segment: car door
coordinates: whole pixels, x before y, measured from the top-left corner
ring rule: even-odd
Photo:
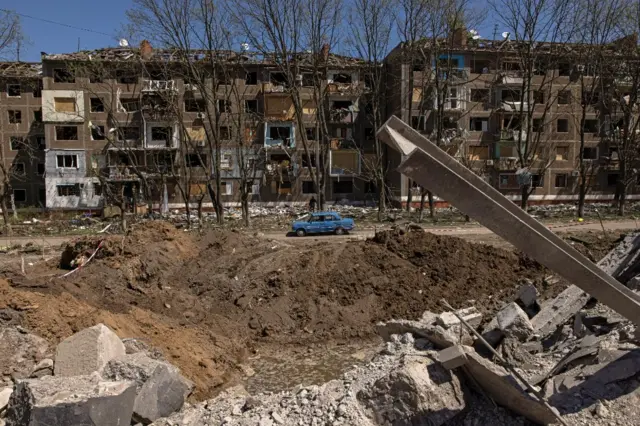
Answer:
[[[307,228],[307,232],[310,233],[317,233],[324,232],[323,228],[322,228],[324,220],[324,216],[320,215],[313,215],[310,220]]]
[[[322,225],[323,232],[330,233],[334,232],[336,228],[335,216],[331,215],[325,215],[324,219],[323,226]]]

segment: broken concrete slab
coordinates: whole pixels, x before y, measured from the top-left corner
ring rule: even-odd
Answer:
[[[34,367],[29,376],[29,378],[36,378],[53,375],[54,365],[53,359],[46,358],[42,360]]]
[[[47,341],[35,335],[26,332],[20,327],[1,327],[0,332],[0,379],[4,376],[8,376],[16,378],[27,378],[35,365],[46,356],[49,348]]]
[[[459,345],[455,345],[440,351],[438,354],[438,359],[442,365],[445,369],[450,370],[461,366],[467,364],[466,355],[463,348]]]
[[[109,361],[102,371],[103,377],[113,380],[133,380],[136,384],[137,392],[133,417],[137,421],[147,424],[159,418],[167,416],[181,408],[194,387],[193,383],[181,375],[178,368],[168,363],[151,358],[143,352],[132,354]]]
[[[547,302],[542,305],[541,310],[531,321],[536,334],[542,336],[546,336],[554,332],[557,327],[565,323],[581,309],[591,297],[579,288],[575,286],[570,286],[563,291],[554,299]]]
[[[57,347],[54,372],[56,376],[72,376],[87,375],[100,370],[111,360],[115,358],[124,356],[126,352],[125,346],[116,334],[103,324],[98,325],[85,329],[69,337],[61,342]]]
[[[518,290],[516,294],[516,299],[522,303],[524,307],[528,307],[536,305],[537,301],[537,297],[538,293],[536,287],[532,283],[528,283],[521,286]]]
[[[544,425],[554,423],[557,419],[554,413],[541,402],[534,399],[525,392],[523,387],[503,368],[479,356],[471,347],[464,347],[468,362],[464,371],[471,375],[477,384],[497,403],[515,412],[536,423]]]
[[[389,374],[379,379],[370,387],[358,392],[357,398],[377,424],[417,424],[418,418],[420,424],[428,424],[434,426],[442,425],[454,417],[465,408],[465,398],[460,382],[457,376],[429,358],[425,357],[421,359],[406,358],[398,368],[391,370]]]
[[[7,410],[7,426],[16,426],[86,425],[97,426],[120,426],[130,424],[135,398],[135,383],[123,381],[117,382],[107,382],[102,380],[98,374],[87,376],[59,377],[48,376],[38,379],[31,379],[21,380],[17,382]]]
[[[482,315],[475,307],[471,307],[458,310],[455,312],[465,321],[475,328],[479,327],[482,321]],[[452,312],[444,312],[436,317],[436,323],[446,329],[448,329],[454,326],[457,326],[461,324],[461,322],[456,315]]]
[[[506,336],[513,336],[521,341],[525,341],[534,334],[534,328],[525,312],[514,302],[506,306],[499,311],[496,317],[499,329],[503,331]]]
[[[13,389],[11,388],[3,388],[5,389],[0,389],[0,412],[1,412],[7,407],[10,397],[13,393]]]
[[[443,349],[456,344],[472,344],[473,339],[466,329],[461,327],[461,325],[455,326],[447,330],[438,325],[428,324],[421,321],[399,320],[393,320],[385,322],[381,322],[375,325],[376,332],[386,341],[391,340],[391,335],[400,335],[408,333],[427,339],[438,349]]]

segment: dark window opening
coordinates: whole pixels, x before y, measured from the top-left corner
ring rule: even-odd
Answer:
[[[349,194],[353,193],[353,181],[333,181],[333,193],[336,194]]]
[[[7,87],[7,96],[10,97],[20,97],[21,95],[21,85],[19,84],[8,84]]]
[[[188,99],[185,99],[184,103],[185,105],[185,112],[205,112],[206,108],[206,101],[203,99],[197,99],[192,98]]]
[[[366,181],[365,184],[365,193],[370,194],[377,194],[378,192],[376,182],[372,181]]]
[[[532,131],[538,133],[539,133],[543,132],[544,128],[543,127],[543,119],[541,118],[534,118],[532,122]]]
[[[65,69],[58,68],[53,71],[54,82],[61,83],[74,83],[75,79],[72,73]]]
[[[489,102],[489,90],[487,89],[471,89],[470,96],[472,102],[476,102],[485,103]]]
[[[74,154],[62,154],[56,156],[57,166],[59,168],[78,168],[78,156]]]
[[[16,151],[20,150],[24,148],[24,139],[21,137],[13,136],[11,137],[10,138],[10,148],[11,150]]]
[[[80,184],[66,184],[64,185],[57,185],[57,195],[61,197],[72,196],[80,196]]]
[[[571,96],[571,92],[568,90],[563,90],[558,92],[558,104],[561,105],[566,105],[570,104]]]
[[[617,185],[619,178],[619,174],[617,173],[609,173],[607,176],[607,186],[612,187]]]
[[[364,132],[365,140],[369,141],[373,141],[375,138],[375,129],[371,128],[372,127],[368,127],[364,129]]]
[[[316,128],[314,127],[305,127],[306,135],[307,140],[312,141],[316,140]]]
[[[138,100],[133,98],[125,98],[120,101],[121,105],[124,110],[124,112],[130,112],[139,111],[140,109],[140,104]]]
[[[600,97],[598,92],[583,92],[582,98],[585,105],[589,105],[593,106],[598,104],[600,100]]]
[[[93,74],[89,76],[89,82],[92,83],[103,83],[103,79],[102,75],[97,74]]]
[[[9,123],[12,124],[20,124],[22,121],[22,115],[20,110],[10,110],[8,111]]]
[[[471,117],[470,120],[470,131],[488,131],[488,125],[489,121],[488,118],[480,117]]]
[[[104,112],[105,108],[102,99],[98,98],[92,98],[90,99],[91,105],[90,103],[91,112]]]
[[[520,118],[517,116],[513,116],[511,117],[507,117],[503,119],[503,129],[516,130],[521,130],[522,127],[521,124]]]
[[[270,127],[269,128],[269,138],[277,140],[282,140],[289,139],[291,135],[291,127],[285,126],[272,126]]]
[[[41,81],[38,81],[35,86],[34,86],[32,91],[34,99],[35,98],[41,98],[42,94],[43,86]]]
[[[333,75],[333,81],[334,83],[345,84],[351,84],[352,82],[352,75],[348,73],[338,73]]]
[[[567,175],[565,174],[556,174],[555,177],[555,181],[554,186],[557,188],[563,188],[567,186]]]
[[[130,72],[122,70],[118,70],[117,72],[116,70],[116,78],[119,84],[136,84],[138,80],[138,78]]]
[[[42,122],[42,110],[36,110],[33,112],[34,116],[34,121],[37,122]]]
[[[313,73],[303,73],[302,76],[302,83],[303,87],[313,87],[315,83],[314,82]]]
[[[558,66],[558,70],[559,76],[570,76],[571,74],[572,67],[570,63],[560,63]]]
[[[25,175],[26,171],[25,164],[23,163],[16,163],[14,164],[13,165],[13,170],[14,174],[19,175]]]
[[[205,168],[206,166],[206,162],[204,156],[199,154],[191,153],[185,155],[185,163],[186,167],[193,168],[199,168],[197,167]]]
[[[91,139],[94,140],[105,140],[106,137],[105,134],[104,126],[100,125],[100,126],[96,125],[92,125],[91,130]]]
[[[582,152],[583,156],[583,159],[592,160],[596,160],[598,155],[598,151],[597,147],[584,147]]]
[[[302,193],[305,194],[314,194],[316,193],[315,189],[315,185],[313,181],[303,181],[302,184]]]
[[[302,167],[317,167],[316,157],[313,153],[310,157],[311,162],[310,160],[309,162],[309,157],[305,154],[303,154],[302,159]]]
[[[125,141],[130,140],[132,141],[140,139],[140,128],[136,126],[126,126],[118,129],[118,133],[119,139]]]
[[[229,140],[231,139],[231,135],[230,128],[227,126],[222,126],[221,125],[219,134],[221,140]]]
[[[567,133],[569,130],[569,123],[568,119],[558,119],[557,122],[557,132],[560,133]]]
[[[218,100],[218,108],[221,113],[230,113],[232,112],[231,101],[229,100]]]
[[[542,176],[538,174],[533,174],[531,177],[531,186],[534,188],[538,188],[543,186],[543,176]]]
[[[258,73],[255,71],[250,71],[252,72],[247,72],[245,76],[245,84],[248,85],[256,85],[258,81]]]
[[[252,113],[257,113],[258,111],[258,101],[254,99],[248,99],[250,100],[245,100],[245,112]]]
[[[55,126],[56,136],[56,140],[78,140],[78,126]]]
[[[520,71],[521,69],[521,64],[520,62],[512,61],[506,61],[502,63],[502,70],[507,71]]]
[[[534,104],[544,104],[544,99],[545,99],[543,91],[538,90],[533,92],[533,98]]]
[[[506,90],[502,90],[501,97],[502,101],[505,102],[521,102],[522,98],[522,94],[520,90],[508,90],[504,89]]]
[[[285,85],[287,81],[286,75],[284,73],[280,72],[271,72],[270,75],[270,82],[275,85]]]
[[[37,137],[36,140],[36,142],[38,150],[45,150],[46,148],[46,138],[44,137]]]
[[[477,74],[487,74],[490,72],[491,66],[491,61],[489,60],[481,60],[473,59],[472,62],[472,67],[471,72]]]
[[[426,120],[425,121],[425,116],[412,116],[411,119],[411,127],[416,130],[425,130]]]
[[[342,100],[340,101],[333,101],[333,109],[349,109],[353,104],[353,102],[351,101]]]
[[[37,174],[41,176],[43,176],[45,173],[45,164],[43,163],[38,163],[37,166]]]
[[[586,119],[584,122],[584,132],[587,133],[598,133],[599,127],[599,121],[596,119]]]
[[[13,191],[14,201],[17,202],[25,202],[27,201],[27,197],[26,190],[24,189],[14,189]]]
[[[43,203],[46,202],[46,191],[44,188],[40,188],[38,191],[38,198],[39,202]]]
[[[95,183],[93,184],[94,196],[102,196],[102,185],[99,183]]]
[[[154,141],[170,141],[172,137],[173,133],[173,129],[170,127],[151,127],[151,139]]]

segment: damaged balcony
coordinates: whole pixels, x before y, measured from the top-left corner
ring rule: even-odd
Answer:
[[[147,123],[145,131],[145,148],[152,149],[177,149],[179,143],[178,134],[175,124],[164,122],[157,122],[155,123]]]
[[[268,158],[265,167],[265,175],[272,180],[275,180],[280,182],[289,181],[297,174],[298,166],[288,154],[271,154]]]
[[[346,94],[352,92],[357,92],[360,86],[359,81],[359,76],[358,72],[344,71],[328,71],[327,76],[327,91],[330,93],[335,93]]]
[[[144,79],[142,82],[142,92],[158,92],[173,91],[177,91],[177,83],[173,80],[158,80]]]
[[[338,101],[331,101],[330,110],[329,112],[330,116],[330,121],[336,123],[354,123],[357,119],[359,110],[357,105],[353,101],[343,100]]]
[[[291,122],[281,122],[275,123],[271,123],[266,123],[265,128],[264,146],[272,148],[280,147],[281,148],[295,148],[295,125]]]
[[[359,151],[354,149],[348,150],[331,150],[329,154],[330,166],[330,175],[337,177],[349,177],[358,176],[360,173],[361,164]]]

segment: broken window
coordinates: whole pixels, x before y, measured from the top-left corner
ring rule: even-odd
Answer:
[[[64,184],[62,185],[58,185],[56,186],[57,190],[57,195],[61,197],[74,196],[80,196],[80,184]]]
[[[352,82],[352,75],[349,73],[334,73],[332,79],[334,83],[345,84],[351,84]]]
[[[544,183],[543,175],[537,174],[532,174],[531,177],[531,187],[536,188],[542,187]]]
[[[34,98],[41,98],[43,86],[42,81],[38,81],[33,88],[32,93]]]
[[[336,194],[349,194],[353,193],[353,183],[350,179],[346,181],[333,181],[333,193]]]
[[[470,131],[481,131],[485,132],[489,130],[488,129],[489,119],[486,117],[471,117],[470,120]]]
[[[122,112],[132,112],[139,111],[140,109],[140,104],[138,99],[134,98],[124,98],[120,100],[120,103],[124,111]]]
[[[221,140],[230,140],[231,138],[230,128],[227,126],[220,126],[220,130],[219,135]]]
[[[600,100],[600,97],[599,92],[590,92],[584,91],[582,95],[583,103],[585,105],[589,105],[593,106],[598,104]]]
[[[315,185],[313,181],[303,181],[302,184],[302,193],[305,194],[314,194],[316,193],[315,189]]]
[[[537,90],[533,92],[533,98],[534,104],[544,104],[544,98],[545,100],[544,93],[544,92],[540,90]]]
[[[471,89],[470,94],[471,101],[474,102],[486,103],[489,102],[489,90],[487,89]]]
[[[199,154],[194,153],[190,153],[185,155],[185,163],[186,167],[191,168],[197,168],[199,167],[204,168],[205,166],[204,158]]]
[[[78,140],[78,126],[55,126],[56,140]]]
[[[138,78],[130,71],[121,70],[117,70],[116,73],[116,79],[118,83],[123,84],[136,84],[138,80]]]
[[[313,73],[303,73],[302,76],[302,83],[303,87],[312,87],[314,86],[314,82]]]
[[[136,141],[140,139],[140,128],[137,126],[126,126],[118,128],[118,136],[119,140],[128,141]]]
[[[222,100],[218,100],[218,108],[220,113],[231,113],[232,111],[231,102],[230,100],[226,100],[220,99]]]
[[[34,111],[33,112],[34,116],[33,118],[35,122],[42,122],[42,110],[36,110]]]
[[[521,102],[522,98],[522,92],[519,90],[503,89],[501,95],[501,100],[504,102]]]
[[[307,140],[312,141],[316,140],[316,128],[314,127],[305,127],[306,135]]]
[[[596,119],[585,119],[584,122],[584,132],[587,133],[598,133],[599,127],[599,121]]]
[[[558,75],[561,76],[570,76],[571,74],[572,67],[570,63],[560,63],[558,66]]]
[[[252,113],[257,113],[258,111],[258,101],[254,99],[249,99],[245,100],[245,112]]]
[[[567,90],[563,90],[558,92],[558,104],[561,105],[567,105],[571,103],[571,91]]]
[[[269,136],[271,139],[284,140],[289,139],[291,135],[291,127],[287,126],[272,126],[270,127],[269,128]]]
[[[45,173],[45,164],[43,163],[38,163],[37,166],[37,174],[41,176],[43,176]]]
[[[8,84],[7,87],[7,96],[10,97],[20,97],[21,95],[21,85],[19,84]]]
[[[246,72],[245,79],[245,84],[248,85],[256,85],[258,81],[258,73],[255,71],[249,71],[251,72]]]
[[[53,72],[54,82],[59,83],[74,83],[75,81],[73,74],[66,69],[62,68],[57,68],[53,70]]]
[[[557,161],[565,161],[569,159],[569,147],[567,146],[557,146],[555,152],[556,150],[555,159]]]
[[[200,99],[188,98],[190,99],[185,99],[184,104],[185,108],[185,112],[204,112],[206,109],[206,102],[204,99]]]
[[[170,141],[172,137],[173,133],[173,129],[170,127],[161,126],[163,127],[151,127],[151,141]]]
[[[91,139],[94,140],[105,140],[106,136],[105,135],[104,126],[100,125],[92,125],[91,128]]]
[[[556,129],[558,133],[567,133],[569,130],[569,123],[568,119],[558,119],[557,122],[557,129]]]
[[[472,73],[477,74],[487,74],[490,72],[491,66],[491,61],[489,60],[484,60],[472,59],[471,70]]]
[[[19,175],[24,175],[26,172],[25,163],[17,163],[13,164],[13,170],[14,174]]]
[[[612,187],[617,185],[619,178],[619,174],[617,173],[611,173],[607,174],[607,186]]]
[[[583,159],[590,160],[594,160],[598,158],[598,151],[597,147],[584,147],[582,151],[582,153]]]
[[[9,110],[8,113],[9,123],[12,124],[19,124],[22,122],[22,118],[21,111],[19,110]]]
[[[70,113],[76,112],[76,98],[72,97],[54,97],[54,106],[55,112]]]
[[[102,99],[98,98],[91,98],[90,101],[91,102],[90,107],[90,111],[93,112],[105,112],[105,108]]]
[[[19,202],[26,202],[27,200],[26,190],[24,189],[14,189],[13,191],[14,201],[18,203]]]
[[[270,76],[270,80],[271,84],[276,85],[285,85],[287,80],[285,74],[281,72],[271,72],[269,78]]]
[[[60,154],[56,156],[56,161],[57,168],[78,168],[78,155],[74,154]]]
[[[536,133],[542,133],[544,130],[544,123],[542,118],[533,118],[532,123],[532,131]]]
[[[21,137],[15,136],[11,136],[10,139],[10,149],[14,151],[16,151],[20,150],[24,148],[24,139]]]

